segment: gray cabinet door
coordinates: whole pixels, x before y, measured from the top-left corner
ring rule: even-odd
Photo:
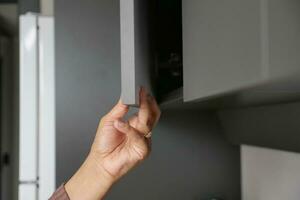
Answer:
[[[183,0],[183,45],[184,101],[190,101],[199,100],[232,92],[264,84],[272,84],[277,81],[282,80],[288,80],[292,77],[294,77],[290,84],[295,84],[295,80],[300,80],[298,75],[300,70],[300,1],[290,0],[230,0],[226,1],[210,0]]]
[[[139,101],[138,95],[140,86],[144,86],[149,90],[151,90],[151,86],[150,82],[151,78],[151,73],[150,71],[152,64],[154,61],[152,54],[150,38],[151,33],[150,20],[150,5],[148,0],[120,0],[120,15],[121,37],[121,77],[122,99],[123,103],[130,105],[138,105]]]

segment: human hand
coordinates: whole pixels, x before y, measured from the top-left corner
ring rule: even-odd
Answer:
[[[147,94],[146,90],[142,88],[140,91],[140,105],[138,113],[135,114],[126,121],[123,119],[130,108],[119,101],[112,110],[101,119],[96,134],[91,150],[86,160],[80,168],[70,180],[66,183],[65,188],[71,200],[96,200],[103,199],[105,195],[112,185],[116,181],[149,155],[151,146],[151,139],[149,135],[159,119],[161,113],[157,104],[154,98]]]
[[[91,154],[97,162],[100,168],[102,168],[115,181],[125,174],[132,168],[147,157],[150,152],[151,144],[151,137],[146,136],[151,133],[151,131],[157,122],[160,116],[160,110],[154,98],[146,92],[145,88],[141,88],[140,93],[140,105],[138,113],[130,117],[128,121],[124,121],[123,118],[128,111],[129,107],[123,104],[120,100],[114,108],[106,115],[101,119],[91,151]]]

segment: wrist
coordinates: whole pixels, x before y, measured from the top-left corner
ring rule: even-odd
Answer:
[[[93,172],[94,170],[93,174],[96,179],[101,179],[107,185],[111,185],[115,183],[116,182],[116,178],[112,175],[106,170],[105,169],[102,164],[101,159],[98,154],[91,152],[90,152],[86,160],[87,164],[87,165],[91,165],[89,166],[94,169]]]
[[[71,200],[84,200],[103,199],[106,194],[114,183],[114,179],[101,167],[93,155],[90,154],[82,165],[79,169],[69,181],[65,184],[65,188]]]

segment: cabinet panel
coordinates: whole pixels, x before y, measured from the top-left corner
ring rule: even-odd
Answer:
[[[299,101],[294,103],[286,103],[271,105],[232,109],[226,109],[218,111],[218,114],[223,131],[231,143],[240,145],[241,144],[246,144],[265,147],[290,151],[300,152],[300,137],[299,133],[300,129],[299,125],[300,109],[300,105]]]
[[[121,24],[121,62],[122,84],[122,99],[125,104],[134,105],[138,105],[138,94],[139,86],[144,86],[156,96],[157,100],[161,103],[167,95],[182,87],[182,27],[182,13],[181,0],[166,0],[162,1],[158,0],[120,0]]]
[[[121,70],[122,98],[123,103],[130,105],[137,105],[139,100],[138,99],[138,94],[140,86],[144,86],[149,90],[151,90],[151,85],[150,83],[151,75],[150,71],[154,61],[153,52],[151,49],[150,26],[150,5],[148,0],[120,0],[120,11],[121,33]]]
[[[244,0],[232,0],[224,2],[213,0],[186,0],[182,2],[183,4],[183,58],[184,84],[184,101],[200,100],[210,97],[222,95],[248,88],[255,88],[262,85],[272,88],[272,85],[279,81],[291,79],[294,84],[300,69],[300,59],[298,55],[300,46],[300,19],[299,15],[300,7],[300,2],[291,0],[283,1],[259,0],[248,1]]]

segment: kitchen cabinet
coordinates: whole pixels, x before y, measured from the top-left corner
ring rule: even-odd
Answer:
[[[300,152],[300,137],[299,133],[300,129],[299,123],[300,113],[300,102],[293,102],[291,103],[286,103],[270,105],[233,109],[224,109],[217,112],[222,129],[228,140],[234,144],[246,144],[265,147],[285,150],[289,151]]]
[[[151,90],[150,77],[151,73],[150,71],[154,61],[150,45],[151,45],[150,30],[149,24],[150,16],[150,4],[148,0],[121,0],[120,3],[121,39],[121,62],[122,94],[122,98],[123,102],[130,105],[134,105],[138,104],[138,92],[141,85],[146,87]]]
[[[184,78],[183,89],[185,101],[194,101],[236,92],[243,91],[243,97],[247,96],[247,89],[250,89],[250,97],[256,96],[258,90],[258,97],[264,96],[263,99],[267,98],[270,93],[272,97],[276,92],[282,93],[284,91],[293,92],[298,91],[300,66],[300,2],[291,0],[284,1],[272,0],[256,0],[252,1],[240,0],[221,1],[211,0],[182,0],[183,10],[183,72]]]
[[[159,101],[166,95],[181,88],[183,83],[182,78],[182,53],[181,0],[167,0],[161,1],[157,0],[153,1],[145,0],[120,0],[121,48],[121,62],[122,96],[123,102],[129,105],[138,105],[138,92],[140,86],[144,86],[154,94]]]
[[[194,102],[206,100],[214,101],[218,99],[223,106],[242,105],[253,105],[295,100],[300,97],[300,42],[300,2],[291,0],[284,1],[260,0],[247,1],[231,0],[222,2],[215,0],[177,0],[173,1],[121,0],[120,8],[121,18],[122,98],[125,104],[138,105],[138,86],[143,85],[150,89],[162,103],[171,95],[171,99],[180,99],[186,102]]]

